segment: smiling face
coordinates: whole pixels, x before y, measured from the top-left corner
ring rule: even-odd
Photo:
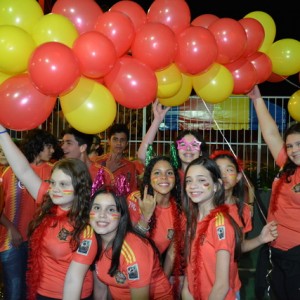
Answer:
[[[205,203],[209,206],[213,207],[213,199],[216,189],[217,188],[212,179],[210,172],[205,168],[201,165],[194,165],[189,167],[186,176],[186,192],[191,201],[195,203],[201,204]]]
[[[72,134],[65,134],[63,137],[61,147],[63,151],[65,159],[66,158],[76,158],[81,159],[82,154],[85,150],[86,149],[86,145],[85,144],[80,146],[78,142]]]
[[[196,139],[194,135],[190,134],[186,134],[180,141],[177,141],[177,145],[178,155],[181,161],[183,168],[185,169],[188,164],[193,160],[197,158],[201,155],[201,143]]]
[[[292,133],[294,134],[289,134],[286,139],[286,148],[287,154],[292,162],[293,162],[298,166],[300,166],[300,134],[296,133]]]
[[[160,161],[157,161],[153,168],[151,172],[151,185],[154,191],[155,191],[163,195],[165,195],[169,194],[174,187],[175,185],[175,175],[174,170],[170,163],[168,161],[162,160],[158,160]]]
[[[101,239],[107,243],[111,242],[115,238],[120,221],[121,214],[118,210],[113,195],[109,193],[102,193],[98,195],[94,199],[90,213],[90,224],[94,230],[97,234],[101,235]]]
[[[54,204],[55,204],[59,206],[64,210],[68,210],[71,208],[74,198],[74,188],[73,186],[71,177],[63,172],[61,169],[54,169],[50,180],[49,194]]]

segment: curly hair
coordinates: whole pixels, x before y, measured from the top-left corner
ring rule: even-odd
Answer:
[[[148,165],[145,168],[143,179],[140,187],[140,191],[141,195],[143,195],[145,187],[148,186],[148,193],[153,196],[154,192],[153,188],[151,184],[151,173],[153,169],[157,162],[162,161],[167,161],[173,168],[173,169],[175,176],[175,185],[174,187],[171,191],[171,197],[172,195],[175,200],[176,198],[176,203],[177,207],[180,212],[182,211],[181,192],[181,183],[178,171],[176,169],[172,164],[172,159],[166,156],[156,156],[150,160]]]
[[[73,229],[70,242],[74,252],[79,247],[80,239],[80,235],[85,227],[89,224],[89,215],[90,197],[92,182],[92,180],[87,167],[85,163],[78,159],[73,158],[71,159],[62,159],[55,164],[53,168],[52,173],[56,170],[61,170],[65,174],[71,177],[72,183],[74,190],[74,199],[70,210],[68,213],[69,223],[73,226],[74,230]],[[44,218],[53,216],[53,209],[56,205],[52,201],[52,200],[47,192],[44,196],[42,204],[37,210],[34,218],[29,225],[29,238],[33,233],[37,229],[44,219]]]
[[[42,129],[33,129],[28,132],[28,133],[23,139],[20,146],[21,149],[24,154],[29,162],[30,163],[32,163],[39,154],[39,153],[43,151],[45,146],[48,145],[52,145],[53,149],[57,148],[58,144],[58,141],[55,136],[48,132]]]

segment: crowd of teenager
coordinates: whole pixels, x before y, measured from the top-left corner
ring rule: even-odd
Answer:
[[[1,169],[0,254],[5,300],[28,299],[37,300],[162,299],[236,300],[240,298],[241,283],[238,270],[239,259],[244,252],[250,251],[263,244],[269,244],[272,267],[270,279],[271,298],[275,300],[289,300],[300,299],[300,226],[298,220],[300,205],[300,123],[293,124],[282,137],[256,85],[249,95],[254,104],[264,139],[280,170],[273,184],[267,222],[257,237],[248,240],[247,235],[252,229],[253,212],[249,204],[253,199],[253,188],[245,176],[242,163],[232,151],[223,148],[208,154],[205,142],[196,130],[182,130],[171,147],[169,156],[154,154],[151,147],[159,126],[169,109],[156,101],[152,105],[154,118],[138,150],[138,158],[143,165],[143,173],[140,179],[136,164],[123,155],[130,138],[128,127],[123,124],[113,124],[108,131],[109,151],[105,154],[99,146],[100,139],[69,127],[63,134],[60,145],[54,136],[41,129],[30,131],[19,146],[11,138],[6,128],[0,125],[0,145],[4,155]],[[61,157],[53,161],[52,156],[59,146]]]

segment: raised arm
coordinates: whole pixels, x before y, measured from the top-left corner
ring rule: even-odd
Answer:
[[[172,107],[165,107],[164,109],[161,103],[160,104],[158,99],[156,99],[152,106],[153,114],[154,114],[154,118],[149,129],[148,130],[142,141],[138,150],[138,157],[144,164],[145,162],[146,156],[146,152],[148,145],[153,143],[154,140],[158,130],[159,126],[163,120],[166,114],[169,110]]]
[[[12,140],[9,134],[7,133],[5,128],[0,124],[0,145],[1,145],[8,162],[12,169],[15,174],[35,200],[37,198],[38,192],[42,181],[38,175],[34,172],[29,163],[24,155]]]
[[[274,159],[276,159],[279,153],[283,146],[284,142],[277,125],[275,121],[268,110],[264,101],[261,96],[260,91],[257,84],[248,94],[252,101],[256,112],[263,137]]]

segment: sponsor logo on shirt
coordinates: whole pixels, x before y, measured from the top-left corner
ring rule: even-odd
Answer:
[[[85,255],[87,255],[90,249],[92,242],[91,240],[83,240],[77,250],[77,253]]]
[[[139,278],[139,273],[138,266],[139,265],[135,264],[134,265],[127,267],[128,279],[131,280],[138,280]]]
[[[221,226],[217,228],[217,233],[219,240],[224,240],[225,238],[225,227],[223,226]]]

